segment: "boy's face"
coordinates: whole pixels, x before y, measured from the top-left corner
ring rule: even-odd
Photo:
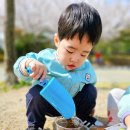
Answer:
[[[71,39],[64,39],[60,41],[58,35],[56,34],[54,38],[54,41],[57,48],[57,57],[59,61],[64,67],[67,70],[73,70],[80,67],[84,62],[88,56],[93,47],[91,42],[89,40],[88,36],[86,35],[85,34],[80,42],[78,34],[73,37],[75,38]]]

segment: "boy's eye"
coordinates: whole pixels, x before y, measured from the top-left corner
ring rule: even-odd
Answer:
[[[81,55],[82,57],[86,57],[86,55]]]
[[[81,54],[82,57],[87,57],[87,54]]]
[[[66,49],[67,52],[71,54],[73,53],[73,52]]]

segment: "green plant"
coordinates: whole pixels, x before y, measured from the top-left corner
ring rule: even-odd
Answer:
[[[122,63],[124,59],[124,63],[126,63],[125,58],[126,60],[126,56],[128,57],[129,54],[130,56],[130,29],[125,29],[119,32],[121,33],[116,37],[110,40],[100,40],[99,44],[94,48],[94,51],[100,51],[103,55],[104,60],[106,61],[111,59],[111,61],[115,59],[116,60],[118,60],[120,56],[122,59]],[[121,61],[120,63],[122,64]]]
[[[24,55],[29,52],[37,52],[41,51],[41,50],[46,48],[53,47],[52,44],[52,40],[45,35],[44,34],[44,33],[37,35],[37,36],[32,33],[18,33],[16,36],[15,40],[15,44],[17,55],[18,57],[22,55]]]
[[[20,80],[22,81],[18,81],[20,82],[12,86],[13,89],[18,89],[22,87],[29,86],[31,86],[31,82],[28,82],[28,83],[24,81]]]

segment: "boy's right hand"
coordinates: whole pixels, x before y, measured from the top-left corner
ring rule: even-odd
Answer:
[[[20,65],[23,70],[24,67],[24,69],[28,67],[30,67],[32,71],[32,72],[29,76],[35,80],[38,80],[40,77],[40,81],[42,82],[46,76],[47,70],[45,66],[43,66],[45,65],[40,62],[32,58],[27,58],[26,60],[25,58],[25,62],[23,59],[23,63],[22,61]]]

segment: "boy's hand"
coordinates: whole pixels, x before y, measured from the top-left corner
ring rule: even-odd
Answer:
[[[20,65],[22,70],[28,67],[30,67],[32,71],[32,74],[28,75],[35,80],[39,79],[40,77],[40,81],[43,81],[46,76],[47,70],[45,66],[43,66],[45,65],[40,62],[34,59],[30,58],[27,59],[22,61]],[[25,74],[23,73],[23,74],[27,76],[27,74]],[[25,71],[21,71],[23,72]]]
[[[89,115],[90,116],[94,116],[95,110],[95,109],[94,107]]]
[[[47,71],[45,66],[40,62],[34,59],[27,65],[30,66],[31,70],[33,71],[33,73],[29,75],[29,76],[35,80],[39,79],[40,77],[40,81],[43,81],[46,76]]]

